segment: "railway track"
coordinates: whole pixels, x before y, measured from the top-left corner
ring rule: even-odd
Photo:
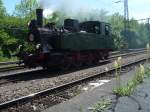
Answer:
[[[64,90],[69,87],[73,85],[77,84],[90,79],[106,73],[107,71],[107,73],[112,72],[115,70],[113,67],[109,67],[108,70],[109,71],[104,70],[102,71],[98,71],[92,72],[92,75],[89,75],[89,73],[87,73],[86,77],[81,78],[76,80],[71,81],[57,86],[46,89],[42,91],[33,93],[23,97],[17,98],[16,99],[1,103],[0,105],[0,109],[2,109],[10,107],[14,105],[18,105],[20,103],[18,102],[23,102],[30,101],[36,97],[37,97],[51,93],[56,92],[54,91]],[[128,61],[128,63],[124,63],[122,66],[122,68],[133,65],[133,64],[138,63],[144,61],[148,59],[150,54],[143,57],[140,57],[140,58],[136,60]],[[139,53],[135,53],[135,55],[133,52],[133,56],[138,54]],[[124,54],[123,56],[125,56]]]
[[[16,70],[23,69],[25,67],[22,65],[19,66],[19,63],[22,61],[13,61],[11,62],[0,62],[0,72],[4,72]]]
[[[33,72],[31,71],[35,72],[36,70],[39,71],[43,68],[39,67],[35,69],[28,69],[23,66],[24,65],[19,66],[18,63],[20,63],[20,61],[16,61],[14,62],[0,62],[0,79],[3,78],[13,75],[17,74],[21,74],[29,72]],[[119,51],[111,52],[110,54],[110,58],[106,60],[100,62],[103,63],[108,62],[116,58],[117,57],[122,56],[120,57],[125,57],[129,55],[136,55],[138,54],[147,52],[146,49],[134,49],[132,50],[133,49],[123,52],[125,51]],[[6,72],[10,72],[8,76],[4,74],[7,74],[8,73]],[[20,71],[17,71],[18,69]],[[15,73],[16,70],[17,72]],[[11,73],[12,72],[14,73]]]
[[[21,63],[21,61],[12,61],[10,62],[0,62],[0,73],[3,72],[9,72],[17,70],[23,70],[25,67],[22,65],[19,66],[19,63]],[[145,52],[147,50],[143,48],[141,49],[130,49],[126,51],[119,51],[111,52],[110,55],[114,55],[110,58],[113,58],[114,56],[114,58],[118,56],[124,56],[128,54],[126,53],[131,53],[131,56],[134,52],[135,54],[138,53],[136,54],[143,52]]]
[[[7,72],[15,70],[19,70],[24,69],[24,66],[10,66],[6,67],[0,67],[0,72]]]
[[[7,74],[8,71],[7,70],[6,74],[0,74],[0,87],[6,84],[7,84],[11,83],[10,84],[14,82],[20,82],[24,80],[28,80],[33,78],[34,80],[34,74],[42,73],[41,74],[43,75],[39,75],[39,78],[43,78],[41,77],[47,75],[47,71],[46,73],[41,67],[34,69],[24,69],[23,66],[21,66],[19,67],[18,65],[18,69],[22,70],[20,71],[12,73],[13,72],[11,72]],[[143,53],[148,52],[144,49],[145,50],[141,49],[143,50],[138,50],[127,53],[119,54],[121,55],[117,54],[116,54],[112,56],[110,56],[110,59],[101,61],[98,65],[95,66],[101,66],[99,65],[104,64],[110,62],[114,60],[118,57],[120,56],[126,58],[124,57],[128,57],[128,55],[132,56]],[[50,74],[54,74],[54,75],[58,73],[56,72]],[[81,68],[84,69],[89,68],[87,67],[83,67],[85,68]],[[75,70],[71,71],[69,72],[75,72],[73,71]],[[29,74],[32,74],[30,77]],[[63,74],[65,73],[61,73],[59,74]],[[17,70],[16,68],[15,70]]]

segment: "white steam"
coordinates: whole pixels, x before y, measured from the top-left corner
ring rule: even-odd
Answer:
[[[79,0],[71,1],[73,0],[37,0],[40,5],[40,7],[44,9],[44,17],[48,18],[52,16],[53,13],[57,11],[58,12],[60,12],[62,18],[60,19],[65,18],[73,18],[77,19],[81,21],[88,20],[98,20],[105,21],[105,17],[107,14],[108,13],[103,10],[102,11],[98,9],[97,9],[93,6],[91,6],[85,2],[80,3]]]
[[[49,9],[44,9],[43,14],[44,17],[47,18],[51,18],[51,15],[55,12],[53,10]]]

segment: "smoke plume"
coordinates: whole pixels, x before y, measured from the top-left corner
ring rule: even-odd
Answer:
[[[72,18],[77,19],[81,21],[90,20],[95,20],[106,21],[107,11],[103,10],[97,9],[96,8],[91,6],[85,2],[86,3],[82,2],[83,3],[79,2],[82,0],[74,0],[76,1],[68,0],[38,0],[38,2],[40,5],[40,7],[44,9],[44,16],[47,17],[51,16],[53,14],[51,13],[58,12],[62,14],[60,15],[65,16],[62,18]]]

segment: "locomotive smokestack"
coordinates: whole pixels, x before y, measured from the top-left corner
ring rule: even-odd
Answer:
[[[43,26],[43,9],[36,9],[37,22],[38,26],[41,27]]]

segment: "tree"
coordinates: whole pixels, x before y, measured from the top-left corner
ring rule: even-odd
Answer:
[[[113,33],[118,34],[116,35],[121,36],[121,34],[120,34],[124,29],[124,20],[123,16],[122,16],[118,13],[117,13],[113,14],[113,15],[109,17],[109,23],[111,24]]]
[[[124,29],[124,21],[123,23],[124,19],[123,16],[122,16],[118,13],[116,13],[108,17],[108,21],[111,25],[112,27],[112,31],[115,44],[115,47],[118,49],[122,48],[123,46],[124,48],[124,43],[125,45],[124,40],[122,33]]]
[[[4,17],[6,14],[6,10],[3,4],[2,0],[0,0],[0,18]]]
[[[1,42],[0,47],[1,51],[2,50],[4,58],[5,57],[11,58],[10,57],[10,52],[14,52],[15,50],[16,45],[17,41],[17,39],[16,38],[11,36],[3,30],[0,30],[0,44]]]
[[[35,9],[39,7],[37,0],[21,0],[20,3],[15,6],[15,15],[20,17],[31,18],[29,19],[34,18],[35,18]]]

